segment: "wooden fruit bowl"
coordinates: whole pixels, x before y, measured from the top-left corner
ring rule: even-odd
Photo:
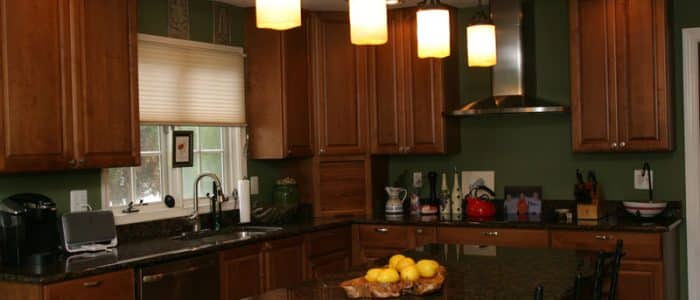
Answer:
[[[356,299],[357,298],[393,298],[407,294],[420,296],[432,293],[440,289],[444,283],[446,270],[443,266],[439,266],[436,275],[431,278],[421,278],[413,282],[399,281],[395,283],[387,283],[369,282],[363,277],[352,279],[341,283],[340,285],[345,291],[348,298]]]

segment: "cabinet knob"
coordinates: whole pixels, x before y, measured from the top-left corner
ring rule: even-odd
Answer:
[[[423,232],[424,232],[422,228],[418,228],[417,230],[416,228],[416,233],[419,234],[423,234]]]
[[[77,163],[78,162],[74,159],[70,160],[69,159],[68,164],[72,167],[76,167]]]
[[[322,148],[318,151],[321,153],[325,153],[327,151],[323,148]]]
[[[389,231],[389,229],[385,227],[380,227],[375,229],[376,232],[385,233]]]
[[[292,154],[292,150],[290,149],[288,149],[287,152],[287,154]]]
[[[84,165],[86,161],[86,159],[84,158],[82,158],[78,160],[78,165]]]
[[[611,147],[614,149],[617,149],[618,148],[618,144],[619,143],[616,142],[612,143]]]
[[[405,153],[409,153],[411,151],[411,147],[405,147]]]
[[[622,142],[618,145],[622,148],[625,148],[626,147],[626,143],[624,142]]]
[[[604,241],[612,239],[612,237],[607,235],[597,235],[596,234],[595,239],[599,240],[603,240]]]

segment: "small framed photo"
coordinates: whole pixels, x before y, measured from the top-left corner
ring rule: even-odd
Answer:
[[[506,186],[504,189],[504,207],[507,214],[516,215],[539,215],[542,210],[542,186]]]
[[[173,147],[172,151],[173,155],[172,168],[193,167],[193,131],[173,131]]]

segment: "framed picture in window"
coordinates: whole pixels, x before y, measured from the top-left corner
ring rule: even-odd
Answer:
[[[193,167],[193,131],[173,131],[173,150],[172,148],[173,158],[172,167],[175,168],[189,167]]]

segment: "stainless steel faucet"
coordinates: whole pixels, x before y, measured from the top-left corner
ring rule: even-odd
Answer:
[[[220,178],[216,174],[212,173],[203,173],[196,178],[194,182],[193,197],[194,195],[193,204],[193,212],[188,218],[193,224],[193,231],[197,233],[200,229],[200,224],[198,206],[199,199],[198,198],[198,186],[200,181],[205,177],[210,177],[216,182],[218,190],[214,196],[217,198],[217,202],[224,200],[219,198],[224,195],[222,190],[222,186]]]

